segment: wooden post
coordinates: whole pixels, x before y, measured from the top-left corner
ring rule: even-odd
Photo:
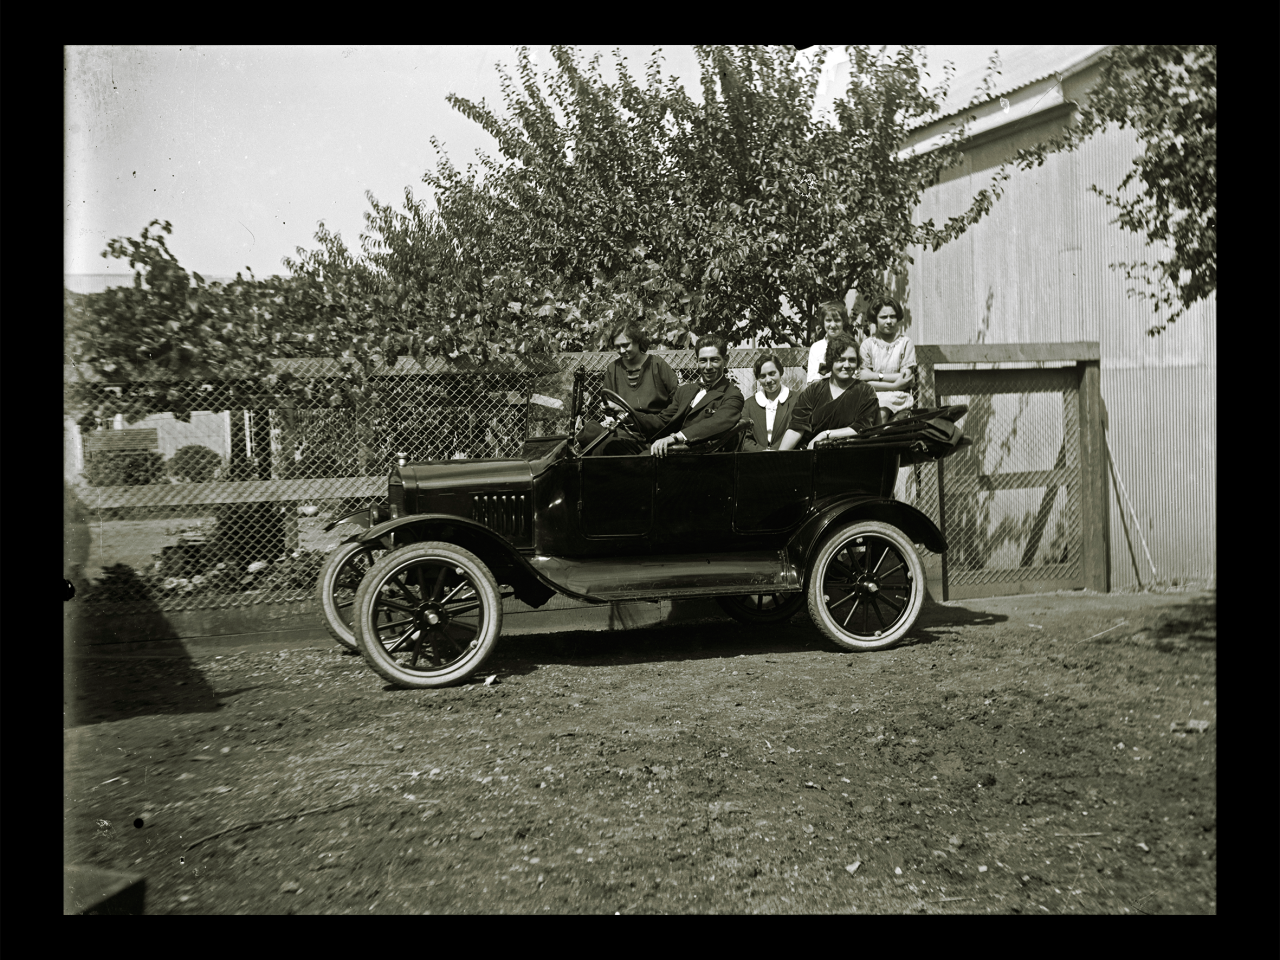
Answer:
[[[929,346],[917,347],[917,375],[916,392],[917,406],[922,409],[939,405],[936,389],[935,364],[936,351]],[[939,527],[945,537],[945,508],[943,502],[943,466],[941,460],[934,464],[917,464],[910,468],[914,471],[917,507],[921,507],[925,499],[925,484],[936,477]],[[940,555],[928,554],[922,558],[926,576],[927,592],[932,599],[940,602],[948,599],[946,557],[945,553]]]
[[[947,536],[946,527],[944,468],[944,460],[938,460],[936,464],[938,485],[938,491],[939,529],[945,541]],[[941,600],[946,601],[950,599],[948,572],[947,551],[940,555],[940,562]],[[951,544],[948,540],[948,549]]]
[[[1086,587],[1102,592],[1110,592],[1108,475],[1103,432],[1100,386],[1100,360],[1077,362],[1078,376],[1081,486],[1082,572]]]

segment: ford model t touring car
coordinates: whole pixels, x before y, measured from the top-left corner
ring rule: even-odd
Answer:
[[[806,604],[812,621],[827,638],[845,649],[874,650],[894,645],[910,630],[922,606],[926,579],[915,543],[937,553],[946,549],[941,532],[923,512],[892,497],[900,466],[946,456],[964,441],[955,425],[963,406],[921,412],[849,440],[823,443],[811,450],[745,452],[740,449],[748,423],[692,448],[673,447],[671,456],[594,456],[611,431],[582,446],[572,437],[544,438],[541,454],[525,459],[474,459],[403,463],[390,469],[387,502],[350,519],[367,528],[344,543],[327,561],[318,589],[330,632],[341,642],[358,648],[374,671],[396,685],[426,689],[461,682],[481,667],[501,634],[505,597],[538,608],[556,593],[590,603],[715,597],[728,614],[747,623],[783,622]],[[605,390],[609,400],[625,409],[623,398]]]

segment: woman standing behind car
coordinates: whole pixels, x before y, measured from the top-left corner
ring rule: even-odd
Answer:
[[[649,339],[634,321],[624,321],[615,325],[608,337],[620,356],[605,368],[604,387],[621,395],[637,412],[657,414],[666,408],[679,383],[677,376],[667,362],[660,357],[648,354]],[[611,401],[605,401],[614,416],[623,413]]]
[[[834,300],[822,303],[817,310],[817,315],[823,326],[826,335],[811,346],[808,359],[806,382],[811,383],[830,375],[830,370],[825,361],[826,350],[829,339],[841,333],[853,336],[857,345],[861,340],[860,332],[851,329],[847,311],[844,303]]]
[[[914,343],[900,331],[904,313],[901,306],[894,298],[882,297],[873,302],[866,316],[873,333],[863,341],[860,348],[861,368],[858,376],[876,392],[879,409],[879,422],[884,423],[889,419],[912,408],[914,401],[909,391],[913,382],[917,364]]]
[[[790,421],[797,395],[782,383],[783,364],[775,354],[765,353],[758,358],[753,366],[759,390],[746,399],[743,415],[752,420],[753,432],[747,443],[748,450],[776,450],[781,442]]]

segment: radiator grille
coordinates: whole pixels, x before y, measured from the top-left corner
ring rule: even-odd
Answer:
[[[523,494],[499,494],[495,495],[477,495],[473,497],[472,518],[510,539],[522,539],[527,536],[528,526],[528,497]]]

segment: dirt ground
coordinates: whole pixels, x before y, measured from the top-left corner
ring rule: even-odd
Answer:
[[[145,874],[148,913],[1126,913],[1216,913],[1216,621],[1214,592],[1132,595],[1061,594],[928,604],[910,639],[887,652],[853,654],[828,646],[802,612],[784,627],[745,628],[726,619],[621,633],[574,633],[500,640],[486,671],[497,679],[434,692],[391,689],[355,656],[326,645],[88,658],[73,663],[65,744],[65,860]]]

